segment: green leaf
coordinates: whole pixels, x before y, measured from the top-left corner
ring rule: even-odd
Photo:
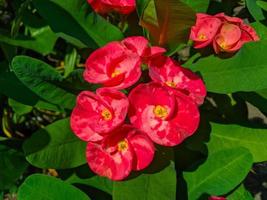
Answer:
[[[0,190],[9,189],[21,175],[27,169],[28,165],[28,164],[25,159],[23,153],[4,145],[0,144]]]
[[[14,100],[9,98],[8,101],[9,104],[12,108],[15,113],[19,115],[23,115],[27,114],[31,112],[33,108],[32,106],[25,105],[18,102]]]
[[[78,54],[76,49],[74,48],[70,48],[72,49],[68,49],[68,51],[65,56],[64,63],[64,69],[65,69],[64,73],[64,77],[68,77],[74,70],[75,69],[76,61]]]
[[[18,193],[18,199],[21,200],[31,200],[35,199],[42,200],[57,200],[70,199],[89,200],[90,198],[84,193],[78,189],[64,182],[57,178],[39,174],[36,174],[29,176],[20,187]]]
[[[151,0],[136,0],[136,5],[138,16],[141,17],[147,5],[150,1]]]
[[[207,11],[210,1],[208,0],[197,0],[199,1],[193,0],[180,0],[185,3],[192,8],[197,12],[201,12],[205,13]]]
[[[201,195],[206,193],[210,195],[219,196],[225,194],[229,192],[233,189],[245,178],[249,171],[252,165],[253,160],[252,156],[248,150],[243,148],[235,148],[231,149],[227,149],[210,154],[206,161],[196,170],[192,172],[185,172],[184,175],[187,184],[189,200],[194,200],[198,199]]]
[[[132,179],[121,182],[114,182],[113,187],[113,199],[116,200],[137,200],[135,199],[142,200],[169,200],[176,199],[176,173],[173,161],[164,164],[163,168],[156,170],[149,173],[144,173],[137,177]],[[167,154],[161,154],[155,159],[150,167],[150,169],[156,166],[162,166],[161,162],[166,162],[169,156],[173,157],[172,150]]]
[[[265,17],[262,10],[257,4],[256,0],[246,0],[246,5],[250,13],[254,18],[254,19],[259,21],[260,20],[264,20],[265,18]]]
[[[39,60],[30,57],[24,56],[16,56],[12,61],[12,69],[20,81],[41,98],[49,102],[65,108],[72,109],[75,104],[75,100],[76,96],[62,88],[63,78],[56,70],[49,65]]]
[[[70,125],[69,119],[64,119],[55,122],[36,132],[28,139],[27,139],[23,145],[23,149],[26,155],[26,160],[33,165],[40,168],[51,168],[60,169],[73,168],[81,165],[86,163],[85,153],[86,143],[78,139],[70,129]]]
[[[256,3],[256,4],[264,10],[266,11],[267,9],[267,2],[259,0],[257,0]]]
[[[222,125],[213,123],[212,126],[212,131],[210,135],[210,140],[208,144],[208,148],[210,153],[214,153],[214,152],[222,150],[226,148],[231,148],[241,146],[246,148],[250,151],[253,156],[254,163],[255,162],[259,162],[266,161],[267,159],[267,152],[263,151],[263,149],[267,149],[267,129],[263,129],[249,128],[236,125]]]
[[[191,69],[200,72],[202,76],[207,87],[208,91],[219,93],[231,93],[239,91],[254,91],[263,89],[267,88],[267,83],[265,74],[267,73],[267,62],[265,58],[265,53],[267,50],[267,44],[265,40],[260,42],[252,42],[244,45],[240,51],[235,55],[231,58],[223,59],[215,55],[213,55],[201,59],[192,65]]]
[[[93,12],[89,13],[90,9],[88,3],[83,0],[63,0],[34,0],[33,2],[39,13],[47,22],[55,33],[58,33],[60,36],[69,41],[76,44],[77,46],[82,47],[99,48],[97,47],[102,46],[111,41],[117,40],[121,40],[123,38],[123,34],[119,29],[108,22],[103,18]]]
[[[54,45],[56,41],[57,37],[51,30],[49,26],[45,26],[43,27],[38,29],[31,35],[33,36],[27,36],[20,34],[14,38],[10,37],[8,33],[4,30],[0,28],[0,42],[2,42],[6,43],[10,45],[22,47],[24,48],[33,50],[41,54],[46,55],[52,52]]]
[[[157,0],[150,0],[146,7],[140,20],[140,25],[148,30],[152,40],[156,45],[167,47],[170,52],[174,53],[181,43],[186,43],[188,40],[188,35],[191,27],[195,22],[195,13],[193,9],[186,4],[179,0],[169,0],[165,1]]]
[[[252,200],[254,199],[250,193],[251,192],[248,192],[245,188],[243,184],[241,184],[238,188],[234,190],[231,194],[227,196],[227,200]]]

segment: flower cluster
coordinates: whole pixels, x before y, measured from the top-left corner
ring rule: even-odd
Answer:
[[[135,0],[87,0],[88,2],[94,10],[96,12],[100,14],[105,14],[111,12],[117,12],[123,14],[128,14],[135,10]]]
[[[84,79],[91,83],[99,84],[103,87],[97,89],[95,93],[88,91],[81,92],[78,97],[76,106],[73,111],[71,117],[71,126],[74,133],[81,139],[88,142],[86,153],[87,160],[90,167],[94,172],[101,176],[105,176],[113,180],[121,180],[127,177],[132,170],[141,170],[148,166],[153,160],[155,148],[153,142],[160,145],[169,146],[174,146],[179,144],[186,138],[193,134],[199,126],[199,113],[198,106],[202,104],[206,95],[206,90],[203,81],[199,77],[189,70],[184,68],[172,59],[163,55],[166,50],[162,48],[150,46],[147,40],[143,37],[136,36],[134,37],[129,37],[121,41],[112,42],[92,53],[86,61],[86,68],[84,72]],[[142,66],[148,66],[149,71],[149,75],[152,81],[140,83],[140,78],[142,74]],[[120,91],[122,88],[129,93],[128,97]],[[132,124],[126,124],[127,120]]]
[[[217,54],[221,52],[231,52],[229,53],[235,52],[241,48],[245,43],[252,41],[258,41],[259,39],[258,35],[252,27],[244,23],[242,19],[235,17],[230,17],[223,14],[225,13],[220,13],[213,16],[205,14],[199,13],[197,16],[196,24],[191,29],[190,39],[194,41],[194,48],[202,48],[212,44],[214,49]]]

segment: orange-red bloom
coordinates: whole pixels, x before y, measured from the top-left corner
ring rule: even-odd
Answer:
[[[123,123],[127,114],[128,108],[129,103],[127,97],[122,93],[118,91],[106,88],[101,88],[96,90],[96,94],[92,92],[88,91],[84,91],[80,93],[77,99],[77,104],[73,111],[71,115],[71,127],[74,133],[81,139],[87,141],[97,141],[102,140],[104,136],[119,126]]]
[[[231,17],[227,16],[223,13],[220,13],[213,16],[199,13],[197,17],[196,25],[191,28],[190,39],[194,41],[194,48],[202,48],[207,46],[212,43],[214,49],[216,53],[223,52],[235,52],[241,48],[245,43],[252,41],[258,41],[259,39],[258,35],[252,27],[244,23],[242,19],[235,17]]]
[[[87,0],[88,2],[94,10],[96,12],[101,14],[105,14],[111,12],[117,12],[123,14],[128,14],[135,10],[135,0]]]
[[[125,178],[129,175],[132,170],[142,170],[150,164],[153,159],[154,155],[154,146],[150,139],[146,135],[140,131],[129,125],[124,125],[109,134],[101,143],[95,143],[89,142],[87,146],[86,155],[88,163],[92,171],[101,176],[107,177],[113,180],[121,180]]]
[[[152,80],[156,82],[159,82],[169,87],[174,88],[182,92],[192,98],[192,100],[196,102],[200,106],[203,102],[207,92],[204,84],[201,78],[188,69],[186,69],[179,65],[177,62],[170,58],[162,55],[156,58],[152,59],[149,63],[149,74]]]
[[[131,86],[138,81],[141,75],[141,66],[142,62],[146,62],[147,59],[153,56],[163,53],[165,50],[161,48],[157,47],[149,47],[148,42],[144,37],[135,36],[133,37],[129,37],[120,42],[112,42],[103,47],[98,49],[90,55],[86,62],[86,69],[84,73],[84,79],[91,83],[97,83],[107,87],[118,89],[123,89],[127,88]]]
[[[197,105],[193,102],[191,98],[182,93],[175,89],[170,88],[158,83],[152,83],[145,84],[140,84],[130,92],[129,97],[130,104],[129,111],[129,116],[130,120],[133,125],[146,133],[155,143],[166,146],[174,146],[181,143],[184,139],[188,137],[194,133],[198,127],[199,123],[199,113]]]

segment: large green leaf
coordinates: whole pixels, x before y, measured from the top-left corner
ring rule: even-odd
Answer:
[[[32,199],[41,200],[61,200],[66,199],[89,200],[90,198],[84,193],[78,189],[73,186],[66,183],[57,178],[39,174],[36,174],[29,176],[20,187],[18,193],[18,200],[34,200]]]
[[[24,157],[23,153],[4,145],[0,144],[0,190],[9,189],[21,175],[26,169],[28,165]]]
[[[193,0],[180,0],[185,3],[192,8],[197,12],[201,12],[205,13],[207,11],[210,1],[208,0],[197,0],[199,1]]]
[[[256,20],[264,20],[265,18],[265,17],[262,10],[261,10],[260,6],[257,5],[257,0],[246,0],[246,6],[248,9],[250,13],[254,18]]]
[[[252,156],[248,150],[243,148],[233,148],[231,149],[226,149],[209,155],[206,161],[196,170],[192,172],[185,172],[184,175],[187,184],[189,200],[194,200],[198,199],[201,195],[206,193],[210,195],[214,195],[219,196],[225,194],[229,192],[233,189],[245,178],[249,171],[252,165],[253,161]]]
[[[76,96],[65,89],[61,87],[63,81],[63,77],[53,68],[49,65],[39,60],[30,57],[24,56],[16,56],[12,61],[12,69],[20,81],[25,85],[37,95],[43,99],[49,102],[65,108],[72,109],[75,104],[75,100]]]
[[[265,58],[265,53],[267,50],[267,44],[265,40],[260,42],[252,42],[245,45],[242,48],[238,53],[231,58],[223,59],[215,55],[212,55],[198,60],[191,68],[195,71],[199,71],[204,79],[208,91],[220,93],[230,93],[240,91],[254,91],[263,89],[267,88],[266,74],[267,72],[267,61]]]
[[[186,4],[179,0],[169,0],[165,1],[157,0],[150,0],[146,6],[144,10],[143,14],[140,20],[140,24],[149,31],[152,41],[157,45],[163,46],[168,48],[170,54],[176,51],[176,50],[182,42],[186,43],[188,39],[189,35],[188,35],[191,27],[195,22],[195,13],[193,9]]]
[[[259,162],[266,161],[267,159],[267,145],[266,140],[267,142],[267,129],[263,129],[249,128],[236,125],[228,125],[212,124],[212,131],[210,135],[210,140],[208,143],[208,148],[210,153],[211,153],[222,150],[226,148],[231,148],[241,146],[246,148],[250,151],[253,156],[254,163],[255,162]]]
[[[75,43],[79,46],[86,46],[92,48],[96,48],[102,46],[111,41],[123,39],[123,34],[119,29],[108,22],[100,16],[92,12],[90,13],[90,9],[88,3],[83,0],[63,0],[34,0],[33,2],[38,11],[42,17],[46,19],[47,23],[49,24],[53,31],[57,33],[62,37],[70,41]]]
[[[171,150],[166,154],[164,153],[159,155],[154,161],[150,167],[151,169],[155,166],[161,166],[159,165],[165,166],[149,173],[144,173],[137,177],[132,179],[121,182],[114,182],[113,187],[113,199],[116,200],[137,200],[135,199],[142,200],[171,200],[176,199],[176,173],[173,161],[164,164],[167,165],[162,165],[162,163],[167,161],[168,157],[173,156]]]
[[[50,168],[63,169],[76,167],[86,163],[85,153],[86,143],[78,139],[70,129],[69,119],[64,119],[55,122],[40,130],[36,132],[27,140],[24,142],[23,149],[26,155],[26,160],[36,167],[45,168]]]
[[[240,186],[229,195],[227,196],[227,200],[252,200],[254,199],[250,193],[246,190],[243,184],[240,185]]]

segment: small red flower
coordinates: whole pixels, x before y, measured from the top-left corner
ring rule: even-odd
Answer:
[[[197,48],[202,48],[207,46],[212,43],[213,40],[218,31],[218,30],[222,24],[222,21],[219,19],[213,16],[205,14],[199,13],[195,16],[197,17],[196,24],[196,25],[191,28],[190,39],[194,41],[194,47]]]
[[[211,198],[210,196],[208,200],[228,200],[224,197],[211,196]]]
[[[125,178],[129,175],[132,170],[141,170],[148,166],[152,162],[154,155],[154,148],[153,144],[149,138],[145,134],[129,125],[123,125],[123,126],[115,130],[100,143],[95,143],[89,142],[87,147],[86,154],[87,160],[90,167],[96,174],[107,177],[113,180],[121,180]]]
[[[118,89],[123,89],[131,86],[138,81],[141,75],[141,67],[142,61],[147,60],[149,57],[157,55],[165,51],[164,49],[155,47],[150,48],[148,45],[148,41],[143,37],[136,36],[127,38],[120,42],[112,42],[101,48],[92,53],[89,57],[86,62],[86,69],[84,73],[84,79],[89,82],[92,83],[102,84],[103,86]]]
[[[194,48],[202,48],[207,46],[212,43],[214,49],[216,53],[223,52],[234,52],[238,50],[246,43],[252,41],[258,41],[259,39],[258,35],[252,27],[244,23],[242,19],[235,17],[231,17],[227,16],[223,13],[220,13],[213,16],[199,13],[197,16],[196,25],[191,28],[190,39],[194,41]]]
[[[151,78],[153,81],[163,83],[163,84],[172,88],[176,88],[190,97],[200,106],[203,102],[207,92],[204,84],[201,78],[189,70],[184,68],[177,63],[172,59],[168,57],[166,57],[162,55],[163,56],[159,56],[155,59],[152,59],[149,63],[149,74]]]
[[[223,14],[225,13],[220,13],[214,16],[218,18],[223,22],[223,23],[218,33],[214,39],[213,44],[214,49],[216,53],[223,52],[234,52],[240,49],[243,45],[244,44],[251,41],[258,41],[259,39],[258,35],[252,27],[244,23],[242,19],[235,17],[230,17]]]
[[[77,104],[73,111],[71,115],[71,127],[74,133],[81,139],[87,141],[97,141],[102,140],[104,135],[105,135],[119,126],[123,123],[127,114],[128,108],[129,103],[127,97],[122,93],[118,91],[106,88],[101,88],[96,90],[96,94],[88,91],[84,91],[80,93],[77,99]]]
[[[155,143],[166,146],[174,146],[182,142],[186,138],[193,134],[198,127],[199,121],[199,113],[197,105],[187,96],[177,90],[166,87],[158,83],[150,83],[146,84],[140,84],[130,92],[129,97],[130,104],[129,111],[129,116],[130,120],[133,125],[146,133]]]
[[[111,12],[117,12],[123,14],[128,14],[135,10],[135,0],[87,0],[88,2],[94,10],[96,12],[101,14],[105,14]]]

